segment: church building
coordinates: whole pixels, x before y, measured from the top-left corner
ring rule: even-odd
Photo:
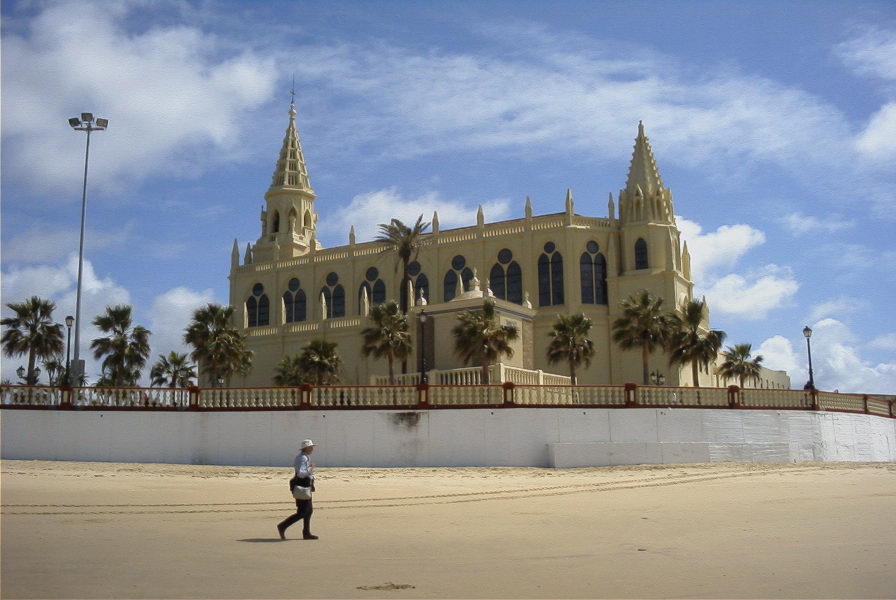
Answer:
[[[566,364],[549,364],[546,355],[550,332],[559,315],[583,313],[594,322],[590,336],[597,352],[589,367],[576,371],[579,385],[618,385],[642,381],[641,351],[623,351],[612,339],[612,322],[621,315],[620,301],[643,289],[664,299],[664,308],[671,310],[692,299],[690,256],[676,225],[671,191],[663,185],[643,124],[639,124],[625,186],[615,201],[610,193],[605,218],[578,213],[568,190],[562,212],[534,216],[527,198],[524,218],[487,223],[481,208],[471,226],[442,230],[436,213],[408,272],[409,320],[415,355],[407,361],[405,382],[413,382],[420,371],[443,371],[465,367],[455,355],[452,333],[458,311],[482,308],[484,298],[493,298],[501,324],[515,324],[520,332],[513,356],[502,360],[504,366],[520,370],[568,375]],[[296,110],[291,104],[287,129],[261,214],[260,236],[242,252],[235,240],[231,258],[230,299],[237,325],[247,336],[248,348],[254,352],[252,373],[234,385],[270,386],[280,360],[299,353],[314,338],[335,342],[343,362],[341,382],[347,385],[369,385],[388,374],[387,361],[361,355],[361,330],[370,324],[366,316],[371,306],[391,300],[399,301],[402,271],[395,268],[396,256],[377,241],[356,242],[353,228],[347,245],[324,249],[317,239],[315,199],[295,122]],[[649,368],[671,386],[692,385],[690,366],[669,366],[668,354],[658,351],[651,355]],[[701,385],[724,385],[713,373],[701,372]]]

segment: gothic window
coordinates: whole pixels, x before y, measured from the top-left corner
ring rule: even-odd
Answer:
[[[581,295],[583,304],[607,304],[606,269],[606,262],[603,254],[599,252],[598,244],[590,240],[586,245],[586,251],[580,256]]]
[[[639,238],[635,244],[635,269],[648,269],[648,251],[647,244],[643,238]]]
[[[489,276],[489,286],[495,297],[521,304],[523,299],[522,288],[522,273],[519,264],[513,260],[513,255],[511,251],[505,248],[498,252],[498,260],[492,267]]]
[[[468,285],[473,276],[472,270],[466,266],[466,259],[461,255],[456,255],[452,260],[450,270],[446,272],[443,282],[443,297],[445,302],[452,300],[457,294],[459,281],[461,282],[460,289],[461,293],[467,290]]]
[[[385,303],[386,299],[386,287],[384,282],[379,277],[378,269],[375,267],[371,267],[366,270],[365,280],[360,286],[358,294],[358,313],[362,315],[363,311],[362,307],[364,291],[366,290],[367,295],[370,306],[373,306]]]
[[[307,304],[305,291],[301,289],[299,280],[293,277],[288,283],[288,289],[283,295],[284,310],[286,323],[306,321],[307,316]]]
[[[272,233],[278,233],[280,224],[280,216],[278,211],[275,211],[273,216],[272,225]]]
[[[338,274],[331,272],[326,276],[326,284],[321,290],[326,306],[326,318],[345,317],[345,292],[343,287],[339,282]]]
[[[423,273],[419,262],[413,261],[408,266],[408,275],[413,283],[414,297],[411,301],[411,305],[415,305],[417,300],[422,295],[428,302],[430,299],[429,284],[427,276]]]
[[[246,302],[246,311],[248,319],[248,326],[252,327],[269,325],[270,315],[270,305],[268,297],[264,292],[264,286],[260,283],[256,283],[253,287],[252,294]]]
[[[544,252],[539,257],[537,266],[539,290],[539,302],[540,306],[564,305],[563,282],[563,263],[562,256],[557,250],[554,242],[547,242],[544,246]]]

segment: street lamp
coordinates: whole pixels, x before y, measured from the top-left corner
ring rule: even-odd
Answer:
[[[650,378],[653,385],[657,385],[662,386],[665,382],[665,378],[664,374],[655,371],[650,372]]]
[[[29,371],[26,377],[26,369],[21,365],[16,371],[19,378],[24,380],[26,385],[36,385],[40,374],[42,370],[38,367],[34,367],[33,370]]]
[[[67,339],[66,360],[65,381],[65,385],[70,385],[72,384],[70,376],[70,358],[71,336],[71,331],[74,320],[73,316],[70,315],[65,317],[65,321],[67,328]]]
[[[108,120],[103,118],[94,118],[93,113],[81,113],[80,117],[69,118],[69,125],[76,131],[85,131],[87,135],[82,195],[78,272],[76,297],[75,330],[75,337],[74,360],[79,380],[81,373],[80,352],[80,324],[82,285],[84,243],[86,208],[86,198],[90,137],[91,132],[105,130],[108,126]]]
[[[421,383],[425,385],[428,383],[426,355],[426,348],[425,337],[427,317],[425,310],[421,310],[419,317],[421,328],[421,355],[422,359],[421,378]]]
[[[810,390],[815,390],[811,353],[811,345],[810,340],[812,333],[812,329],[806,325],[803,330],[803,334],[805,337],[807,342],[807,346],[809,370],[809,380],[804,388]]]

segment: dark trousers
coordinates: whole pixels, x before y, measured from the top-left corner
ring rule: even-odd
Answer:
[[[312,499],[304,500],[298,500],[297,498],[296,503],[297,508],[296,513],[291,515],[279,524],[277,528],[284,530],[293,524],[300,520],[304,520],[303,529],[303,535],[310,535],[310,522],[313,511]]]

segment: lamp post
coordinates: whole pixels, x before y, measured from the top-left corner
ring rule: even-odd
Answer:
[[[427,317],[425,310],[421,310],[419,318],[421,326],[421,356],[422,360],[421,373],[421,384],[428,384],[425,337]]]
[[[67,328],[67,337],[66,360],[65,381],[65,385],[69,386],[72,385],[70,367],[71,330],[74,322],[74,317],[70,315],[65,317],[65,321]]]
[[[665,378],[664,374],[655,371],[651,371],[650,376],[651,382],[655,385],[662,386],[665,382]]]
[[[81,308],[83,265],[86,206],[87,175],[88,171],[90,136],[91,132],[105,130],[108,126],[108,120],[103,118],[94,118],[93,113],[81,113],[80,117],[69,118],[69,125],[76,131],[85,131],[87,135],[82,195],[78,273],[76,299],[74,361],[79,381],[81,374],[80,351],[80,340]]]
[[[806,385],[805,389],[811,390],[815,390],[811,353],[811,345],[810,340],[812,333],[812,329],[806,325],[803,330],[803,335],[805,336],[807,343],[807,347],[809,370],[809,380]]]
[[[37,384],[41,370],[39,367],[34,367],[32,371],[28,371],[26,375],[26,370],[22,365],[15,371],[20,379],[24,380],[25,384],[29,386]]]

